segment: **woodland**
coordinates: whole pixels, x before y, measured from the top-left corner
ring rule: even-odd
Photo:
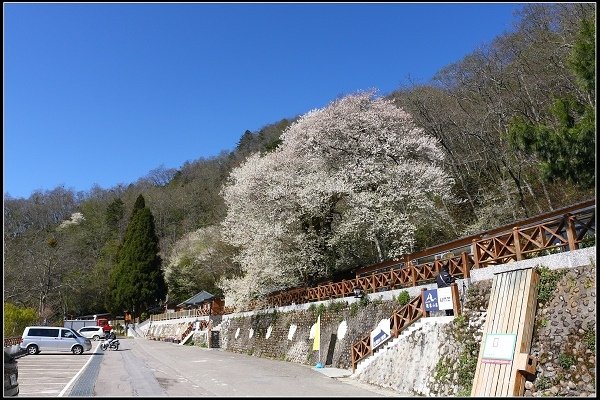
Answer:
[[[373,91],[359,91],[338,97],[325,107],[269,124],[256,132],[244,131],[234,149],[211,157],[187,161],[177,170],[159,166],[135,182],[106,189],[96,186],[82,193],[62,187],[36,191],[27,199],[4,195],[4,295],[5,335],[10,335],[22,321],[55,323],[66,317],[108,312],[121,316],[127,310],[141,316],[177,304],[203,290],[226,299],[226,304],[239,308],[272,292],[333,279],[363,267],[465,236],[586,200],[595,197],[595,87],[595,3],[528,3],[514,17],[514,28],[438,72],[428,83],[407,82],[384,97]]]

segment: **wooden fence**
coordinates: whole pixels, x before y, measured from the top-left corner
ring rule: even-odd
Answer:
[[[588,241],[593,243],[595,236],[595,199],[569,207],[522,221],[516,226],[506,226],[434,247],[406,256],[399,260],[377,264],[370,274],[365,273],[370,267],[363,268],[356,278],[339,282],[331,282],[308,288],[297,288],[272,294],[267,297],[262,304],[268,307],[283,306],[352,296],[356,287],[364,293],[372,293],[420,285],[433,282],[443,265],[447,265],[451,274],[458,278],[469,278],[471,269],[506,263],[556,252],[576,250]],[[444,259],[433,259],[442,252],[450,256]],[[467,241],[471,241],[470,252],[463,251]],[[452,253],[460,251],[457,256]]]

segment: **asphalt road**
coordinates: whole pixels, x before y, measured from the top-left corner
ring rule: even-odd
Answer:
[[[120,350],[104,352],[99,371],[94,387],[94,396],[150,396],[155,397],[166,396],[193,397],[202,396],[225,397],[272,397],[276,396],[291,397],[378,397],[395,395],[379,388],[355,384],[348,379],[333,379],[317,371],[311,367],[294,363],[261,358],[223,351],[141,339],[123,339]]]
[[[98,348],[98,342],[94,342],[92,350],[77,356],[70,353],[43,353],[33,356],[29,355],[19,359],[19,371],[20,397],[196,397],[200,396],[223,397],[375,397],[398,396],[395,392],[360,383],[350,378],[332,378],[310,366],[249,356],[215,349],[209,349],[141,339],[121,338],[119,350],[103,351]]]

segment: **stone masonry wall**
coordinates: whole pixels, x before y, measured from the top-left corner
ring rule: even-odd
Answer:
[[[298,363],[314,365],[318,362],[325,364],[328,351],[333,335],[335,335],[335,345],[331,366],[341,368],[351,368],[350,349],[352,344],[378,324],[381,319],[389,318],[393,310],[399,308],[399,303],[390,301],[374,302],[362,307],[357,302],[350,306],[339,300],[324,308],[321,318],[321,360],[318,359],[318,352],[312,350],[313,340],[309,338],[311,326],[317,321],[317,308],[283,313],[279,312],[264,313],[248,317],[242,317],[223,320],[220,327],[221,347],[226,350],[258,356],[285,360]]]

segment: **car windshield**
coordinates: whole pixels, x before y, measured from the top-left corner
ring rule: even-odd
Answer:
[[[79,332],[71,330],[71,332],[73,332],[75,336],[79,337],[83,337]]]

